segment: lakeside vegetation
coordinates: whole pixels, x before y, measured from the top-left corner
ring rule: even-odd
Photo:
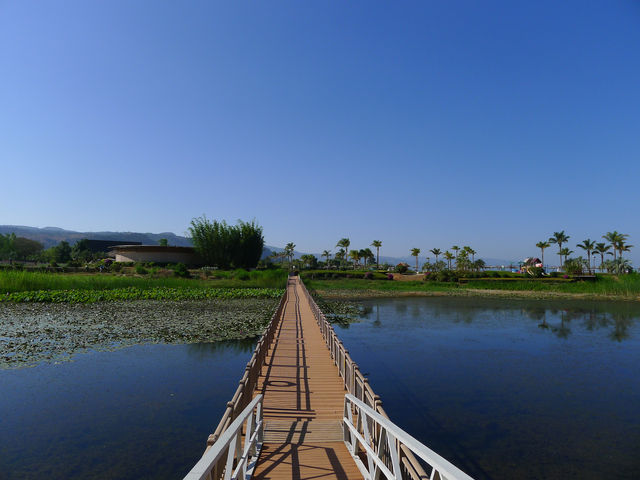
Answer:
[[[287,272],[280,270],[250,271],[238,269],[233,271],[218,271],[203,273],[199,278],[187,278],[168,276],[167,271],[158,271],[158,276],[130,274],[69,274],[8,270],[0,271],[0,302],[18,302],[89,303],[101,301],[146,300],[194,300],[230,298],[278,298],[283,294],[286,283]]]
[[[485,295],[499,292],[516,295],[531,294],[571,295],[587,296],[597,298],[619,298],[634,300],[640,300],[640,274],[635,273],[620,276],[610,275],[597,275],[594,281],[577,281],[563,278],[543,279],[527,278],[523,276],[493,279],[472,279],[462,282],[414,281],[392,281],[352,278],[318,279],[308,275],[304,281],[309,288],[322,294],[330,296],[334,295],[341,296],[347,295],[362,296],[368,295],[445,294]]]

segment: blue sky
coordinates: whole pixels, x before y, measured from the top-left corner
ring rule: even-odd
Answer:
[[[481,256],[512,259],[536,254],[535,243],[562,229],[571,236],[570,244],[615,230],[630,234],[633,261],[640,260],[639,194],[640,174],[640,1],[460,1],[380,2],[368,1],[170,2],[166,1],[42,2],[0,0],[0,224],[54,226],[85,231],[111,230],[185,233],[193,216],[231,220],[256,218],[263,226],[267,243],[280,246],[292,240],[301,251],[322,251],[346,236],[360,249],[379,238],[385,255],[407,255],[410,249],[471,245]]]

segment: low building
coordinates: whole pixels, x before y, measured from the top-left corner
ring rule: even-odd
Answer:
[[[118,245],[110,248],[111,252],[115,254],[115,262],[137,262],[144,263],[151,262],[163,264],[168,263],[182,263],[188,265],[197,265],[201,263],[200,258],[193,247],[170,246],[148,245]]]
[[[123,241],[121,240],[107,240],[85,239],[81,239],[85,241],[85,245],[90,252],[95,253],[107,252],[111,247],[118,246],[122,245]],[[127,245],[142,245],[142,242],[127,242]]]

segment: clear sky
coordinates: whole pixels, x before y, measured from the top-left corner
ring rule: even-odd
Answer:
[[[84,231],[112,230],[185,233],[193,216],[231,220],[256,218],[264,228],[267,244],[281,246],[292,240],[302,252],[332,249],[339,238],[349,237],[354,247],[363,248],[376,239],[383,240],[383,255],[407,255],[410,249],[471,245],[481,256],[512,259],[537,254],[535,243],[562,229],[571,236],[570,247],[588,237],[596,239],[611,229],[630,234],[634,264],[640,260],[640,2],[630,0],[377,2],[373,1],[85,1],[43,2],[0,0],[0,224],[60,227]]]

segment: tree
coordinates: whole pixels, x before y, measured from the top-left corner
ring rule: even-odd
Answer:
[[[350,251],[349,252],[349,256],[354,262],[354,270],[355,270],[357,265],[358,265],[360,258],[360,252],[357,250],[352,250]]]
[[[562,231],[558,232],[554,232],[553,236],[548,239],[549,243],[556,244],[558,244],[559,249],[559,253],[558,254],[560,257],[560,267],[562,267],[562,256],[563,256],[560,252],[562,249],[562,245],[568,241],[570,237],[565,234],[563,229]]]
[[[342,238],[337,242],[336,247],[339,247],[344,250],[343,257],[341,258],[346,259],[347,254],[349,246],[350,246],[350,242],[349,238]]]
[[[446,260],[447,260],[448,264],[448,269],[451,270],[451,260],[452,260],[456,257],[448,251],[446,251],[443,255]]]
[[[623,234],[614,230],[613,232],[608,232],[602,237],[606,240],[609,241],[613,250],[614,262],[617,257],[616,253],[620,251],[620,256],[622,256],[622,251],[623,251],[626,239],[628,236],[627,234]]]
[[[65,263],[71,260],[71,254],[72,250],[68,242],[62,241],[55,247],[54,254],[54,260],[59,263]]]
[[[536,242],[536,247],[537,247],[541,249],[541,254],[542,264],[544,268],[544,250],[549,247],[550,247],[550,243],[547,241],[541,241],[537,243]]]
[[[326,264],[327,270],[329,267],[329,260],[331,256],[331,252],[328,250],[324,250],[322,254],[323,257],[326,257]]]
[[[591,272],[591,253],[595,248],[596,244],[594,243],[596,242],[589,239],[585,239],[581,244],[577,244],[577,247],[582,249],[585,250],[588,256],[588,268],[590,274]]]
[[[411,255],[415,257],[416,261],[416,271],[417,273],[419,269],[418,264],[418,257],[421,251],[419,248],[412,248],[411,251]]]
[[[480,271],[484,269],[486,265],[484,260],[480,259],[477,260],[473,262],[473,267],[475,271]]]
[[[601,260],[600,269],[602,273],[604,270],[604,255],[606,254],[610,254],[612,253],[608,251],[612,248],[611,247],[610,245],[606,245],[604,242],[600,242],[595,245],[594,251],[599,254],[601,255]]]
[[[311,269],[316,268],[317,264],[317,259],[314,255],[310,254],[305,254],[300,257],[300,258],[304,267],[313,268]]]
[[[563,247],[559,252],[560,257],[561,255],[561,263],[562,261],[562,260],[563,255],[566,262],[567,257],[573,253],[574,252],[567,247]]]
[[[429,251],[434,255],[436,259],[436,264],[438,261],[438,256],[442,254],[441,250],[437,248],[434,248]]]
[[[15,258],[19,260],[25,260],[38,254],[43,251],[44,247],[40,242],[22,237],[15,237],[13,243],[13,247],[15,254]]]
[[[233,226],[228,225],[225,221],[209,220],[204,216],[192,219],[189,231],[193,245],[205,264],[222,268],[230,268],[233,264],[234,268],[255,268],[259,261],[264,248],[264,240],[262,228],[254,221],[248,222],[238,221],[237,225]]]
[[[468,246],[464,246],[463,249],[469,256],[470,254],[472,258],[471,260],[472,264],[475,260],[475,254],[477,253],[475,250]]]
[[[0,259],[7,260],[12,260],[16,257],[15,244],[16,237],[14,233],[10,234],[4,235],[0,234]]]
[[[88,239],[82,239],[77,241],[72,248],[71,253],[71,257],[75,260],[88,262],[92,257],[92,253],[89,247],[89,243]]]
[[[376,270],[379,270],[379,250],[382,245],[382,242],[378,240],[374,240],[371,245],[371,246],[375,247],[377,251],[376,256]]]
[[[364,259],[363,260],[364,265],[366,268],[368,260],[369,262],[374,261],[375,257],[373,253],[369,248],[364,248],[366,249],[361,249],[359,252],[361,259]]]
[[[457,263],[457,261],[458,253],[460,249],[460,247],[456,245],[455,245],[451,247],[453,248],[452,249],[455,253],[455,259]]]
[[[158,244],[161,246],[168,246],[168,239],[164,238],[160,238],[158,241]]]
[[[293,260],[295,247],[296,245],[292,242],[290,242],[285,245],[284,252],[289,262],[289,267],[291,267]]]

